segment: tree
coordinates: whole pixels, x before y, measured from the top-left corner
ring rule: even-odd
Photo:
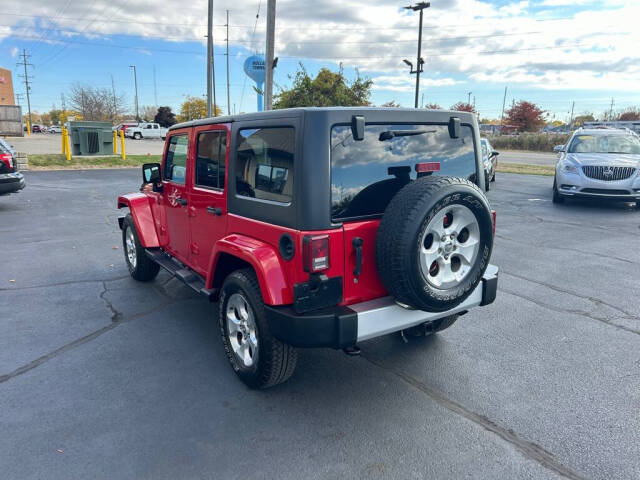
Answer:
[[[104,88],[95,88],[83,85],[79,83],[76,83],[71,86],[69,97],[71,108],[82,116],[84,120],[97,121],[113,121],[123,109],[124,103],[124,97],[122,94],[114,96],[111,90]]]
[[[591,122],[595,121],[594,115],[591,113],[584,113],[586,114],[579,115],[575,117],[573,123],[574,127],[578,128],[583,126],[585,122]]]
[[[172,111],[171,107],[167,106],[162,106],[158,108],[153,121],[163,127],[167,128],[177,123],[175,115]]]
[[[632,107],[625,110],[619,114],[617,120],[620,121],[636,121],[640,120],[640,112],[637,107]]]
[[[143,106],[140,110],[140,115],[143,121],[148,122],[152,122],[154,118],[157,113],[157,108],[154,106]]]
[[[441,110],[442,108],[441,106],[435,103],[432,103],[425,105],[424,109],[437,110]]]
[[[380,106],[380,107],[391,108],[401,108],[401,105],[396,102],[392,100],[387,102],[386,102],[381,105]]]
[[[289,90],[282,89],[275,99],[274,104],[274,109],[310,106],[368,106],[373,81],[362,77],[358,74],[355,80],[349,82],[343,74],[342,65],[337,73],[323,67],[313,80],[301,63],[300,67],[293,78],[293,85]]]
[[[507,119],[508,124],[516,127],[519,131],[530,132],[538,131],[545,123],[544,114],[545,112],[533,103],[522,100],[513,105],[510,109],[506,111]]]
[[[207,118],[207,107],[206,100],[202,98],[193,96],[190,96],[182,103],[179,116],[179,121],[183,122],[198,119]],[[221,115],[222,112],[219,106],[215,106],[216,116]]]
[[[458,102],[450,107],[450,110],[456,111],[465,112],[475,113],[475,109],[473,105],[465,102]]]

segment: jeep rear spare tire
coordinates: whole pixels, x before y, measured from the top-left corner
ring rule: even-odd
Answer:
[[[386,208],[379,227],[376,243],[376,262],[382,283],[399,304],[426,311],[446,311],[456,307],[470,295],[479,283],[489,263],[493,243],[492,216],[487,199],[476,185],[465,179],[449,177],[425,177],[412,182],[399,191]]]

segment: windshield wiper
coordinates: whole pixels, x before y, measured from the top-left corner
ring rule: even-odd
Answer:
[[[429,133],[436,133],[436,130],[387,130],[389,131],[384,131],[380,133],[379,137],[379,141],[385,141],[390,140],[396,137],[415,136],[424,134]]]

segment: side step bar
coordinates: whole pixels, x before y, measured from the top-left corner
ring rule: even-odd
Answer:
[[[154,249],[145,249],[147,256],[172,275],[182,281],[188,286],[198,293],[205,295],[211,301],[216,301],[219,293],[218,289],[205,289],[205,281],[200,275],[188,268],[165,252],[160,249]]]

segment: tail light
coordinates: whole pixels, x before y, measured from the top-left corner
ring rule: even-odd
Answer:
[[[330,265],[329,254],[329,235],[321,235],[319,236],[305,236],[303,239],[303,267],[306,272],[313,273],[328,269]]]
[[[496,210],[491,210],[492,222],[493,231],[493,235],[495,236],[496,226],[497,217],[497,213]]]
[[[2,163],[6,165],[9,170],[13,170],[13,162],[12,155],[10,154],[0,154],[0,163]]]

